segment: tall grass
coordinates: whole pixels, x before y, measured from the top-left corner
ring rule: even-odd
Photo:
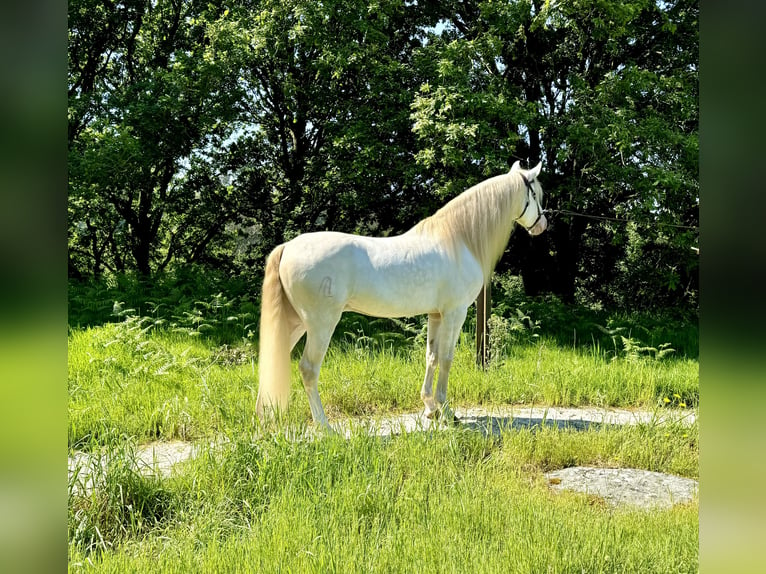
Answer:
[[[250,343],[235,347],[215,345],[206,340],[164,330],[146,331],[129,321],[71,332],[69,339],[69,441],[71,445],[91,445],[93,438],[116,431],[143,440],[182,438],[193,439],[235,429],[253,429],[257,384],[257,354]],[[515,346],[504,360],[483,371],[476,368],[471,340],[465,335],[457,350],[451,371],[448,397],[454,406],[516,404],[520,403],[571,406],[584,405],[655,408],[668,404],[690,408],[698,404],[698,365],[693,359],[615,358],[593,349],[585,351],[560,347],[547,338],[539,338],[534,345]],[[418,410],[422,408],[419,391],[424,371],[424,350],[415,344],[406,349],[383,347],[379,350],[367,346],[338,343],[330,349],[321,373],[320,392],[330,418]],[[310,413],[294,360],[290,410],[309,421]]]
[[[69,449],[90,452],[90,471],[69,476],[69,571],[128,572],[697,572],[698,503],[656,511],[609,507],[600,499],[578,494],[553,494],[543,473],[574,465],[641,468],[697,478],[698,425],[646,424],[622,428],[596,427],[584,432],[554,428],[507,430],[498,438],[458,428],[440,432],[424,431],[383,439],[355,431],[349,439],[304,433],[311,416],[294,360],[291,404],[286,423],[295,430],[290,435],[264,432],[253,414],[257,387],[257,345],[248,301],[216,295],[190,298],[177,308],[159,298],[150,304],[118,297],[101,311],[109,317],[71,325],[69,335]],[[696,326],[669,322],[661,329],[646,318],[574,309],[568,319],[557,302],[511,300],[510,306],[497,305],[491,364],[484,372],[474,365],[472,323],[468,320],[452,366],[448,396],[454,406],[525,404],[621,406],[655,409],[697,407],[699,399]],[[421,410],[419,391],[424,373],[424,320],[390,321],[347,314],[339,326],[321,373],[320,392],[330,418]],[[136,446],[143,442],[178,438],[197,442],[200,452],[165,479],[137,471]]]
[[[177,328],[160,319],[123,315],[118,322],[85,329],[72,329],[69,338],[69,443],[90,445],[93,437],[117,431],[140,440],[180,438],[193,439],[221,432],[228,428],[252,428],[257,387],[256,374],[257,353],[251,337],[242,336],[238,345],[219,344],[220,338],[195,335],[195,328]],[[458,346],[451,373],[448,395],[454,405],[537,403],[559,406],[586,405],[655,408],[667,404],[694,407],[698,402],[698,366],[695,359],[671,356],[658,358],[658,353],[636,352],[635,345],[603,349],[597,344],[585,347],[561,346],[555,339],[530,330],[522,331],[509,330],[503,339],[496,332],[492,366],[486,371],[476,369],[470,333],[464,333]],[[330,417],[422,409],[418,393],[424,371],[422,328],[411,324],[396,335],[383,331],[372,337],[364,333],[370,327],[352,316],[353,322],[332,346],[323,366],[320,391]],[[309,419],[308,404],[294,363],[292,409]]]
[[[68,480],[69,498],[69,515],[68,520],[70,545],[90,553],[94,550],[105,551],[113,549],[116,543],[152,532],[179,512],[177,505],[178,498],[163,482],[159,477],[142,473],[136,451],[135,442],[115,435],[105,449],[103,444],[95,445],[94,456],[79,459],[80,463],[76,465]]]
[[[128,322],[71,332],[69,339],[69,443],[75,446],[89,446],[100,436],[110,437],[115,432],[142,440],[179,438],[188,440],[221,432],[231,425],[240,428],[252,425],[257,388],[253,350],[248,344],[234,349],[225,346],[216,346],[203,339],[173,332],[131,332]]]
[[[80,503],[81,515],[70,513],[70,569],[115,572],[263,571],[268,572],[407,572],[428,570],[442,572],[582,572],[696,572],[697,505],[650,512],[628,508],[613,509],[586,495],[551,493],[542,472],[576,462],[613,465],[622,463],[625,456],[636,456],[627,462],[643,467],[650,449],[662,442],[664,455],[648,466],[694,475],[697,464],[686,439],[659,441],[659,429],[638,429],[603,429],[592,434],[550,429],[508,432],[499,438],[461,431],[415,433],[384,440],[357,432],[348,440],[330,436],[314,441],[292,441],[278,435],[255,441],[237,437],[225,446],[207,449],[160,489],[148,480],[131,488],[124,502],[111,494],[109,513],[123,527],[95,537],[83,537],[77,527],[91,500]],[[150,518],[142,528],[126,523],[119,506],[134,502],[141,491],[141,509]]]

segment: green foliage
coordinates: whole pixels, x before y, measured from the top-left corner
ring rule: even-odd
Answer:
[[[660,349],[655,354],[669,347],[674,349],[674,356],[697,358],[699,351],[699,328],[694,313],[681,310],[621,312],[590,304],[568,305],[555,296],[548,296],[531,298],[526,295],[519,277],[511,274],[496,274],[492,281],[493,314],[510,324],[504,330],[513,332],[517,340],[507,340],[508,344],[522,342],[535,334],[553,339],[558,345],[597,350],[613,357],[624,356],[622,344],[619,337],[624,336],[649,349]]]
[[[215,8],[199,2],[131,2],[120,4],[102,4],[82,0],[69,3],[69,200],[70,268],[73,273],[97,276],[105,270],[120,272],[134,269],[145,276],[165,268],[177,251],[188,248],[191,255],[206,243],[191,245],[199,213],[189,205],[195,197],[177,183],[195,150],[220,144],[228,135],[239,89],[225,62],[213,57],[203,21],[217,17]],[[207,222],[206,233],[225,222],[232,215],[230,202],[214,201],[217,219]]]
[[[508,318],[498,315],[491,315],[488,320],[489,338],[489,354],[490,364],[498,364],[502,362],[513,345],[529,343],[540,335],[536,332],[539,328],[539,321],[533,322],[531,318],[523,313],[522,309],[517,309],[516,315]]]
[[[513,238],[509,257],[501,266],[522,272],[528,294],[552,292],[572,303],[580,288],[596,301],[636,309],[668,305],[696,305],[696,255],[689,249],[696,244],[698,214],[697,3],[616,2],[582,1],[560,3],[492,2],[453,3],[446,31],[421,49],[429,76],[413,103],[413,127],[422,144],[417,159],[425,169],[438,168],[437,188],[448,197],[462,190],[468,182],[504,169],[517,157],[532,163],[543,160],[547,208],[636,221],[633,237],[626,233],[624,222],[606,226],[597,220],[551,213],[549,232],[535,239]],[[639,265],[633,256],[638,238],[650,264]],[[633,287],[640,276],[649,288]],[[665,224],[682,224],[692,229],[671,228]]]
[[[180,333],[186,333],[196,336],[204,333],[208,339],[220,344],[238,343],[244,340],[252,341],[258,332],[259,301],[250,295],[251,287],[241,279],[231,279],[216,273],[192,266],[181,268],[150,281],[131,275],[116,275],[100,281],[80,282],[69,282],[69,327],[86,327],[114,321],[150,321]]]
[[[479,179],[502,172],[517,158],[530,163],[543,160],[547,208],[632,220],[632,226],[551,212],[549,232],[533,240],[518,233],[500,267],[523,275],[527,294],[553,293],[570,304],[577,299],[637,311],[673,305],[695,310],[698,290],[696,245],[698,217],[697,2],[596,1],[544,2],[483,0],[440,3],[387,0],[379,2],[236,1],[225,4],[135,0],[115,4],[78,0],[69,3],[69,275],[81,279],[136,272],[147,278],[190,263],[257,282],[265,255],[277,244],[302,232],[326,229],[381,235],[401,232]]]
[[[421,316],[400,319],[394,318],[375,318],[353,313],[344,313],[335,331],[334,340],[340,340],[344,347],[353,349],[358,353],[375,353],[383,351],[400,352],[408,355],[413,346],[424,349],[427,327],[427,316]]]

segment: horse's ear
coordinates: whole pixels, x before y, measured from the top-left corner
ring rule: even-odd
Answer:
[[[519,160],[518,160],[516,161],[515,161],[511,168],[509,173],[512,173],[521,169]]]
[[[530,181],[536,179],[539,175],[541,171],[542,165],[540,161],[535,167],[528,171],[528,174]]]

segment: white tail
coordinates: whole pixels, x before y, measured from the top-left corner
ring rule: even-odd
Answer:
[[[267,410],[283,413],[286,411],[290,392],[290,332],[289,319],[296,314],[284,291],[279,275],[279,270],[284,244],[275,248],[267,259],[262,294],[260,325],[259,368],[259,387],[256,405],[256,412],[261,419]]]

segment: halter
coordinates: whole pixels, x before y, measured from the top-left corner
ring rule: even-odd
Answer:
[[[538,207],[538,215],[536,219],[533,224],[528,227],[522,224],[519,220],[523,218],[528,208],[532,202],[530,200],[530,194],[534,200],[534,192],[532,188],[531,183],[525,176],[520,174],[524,182],[528,192],[525,206],[522,212],[514,221],[523,227],[528,231],[533,228],[539,221],[543,215],[543,210]],[[537,205],[536,198],[535,200],[535,205]]]

